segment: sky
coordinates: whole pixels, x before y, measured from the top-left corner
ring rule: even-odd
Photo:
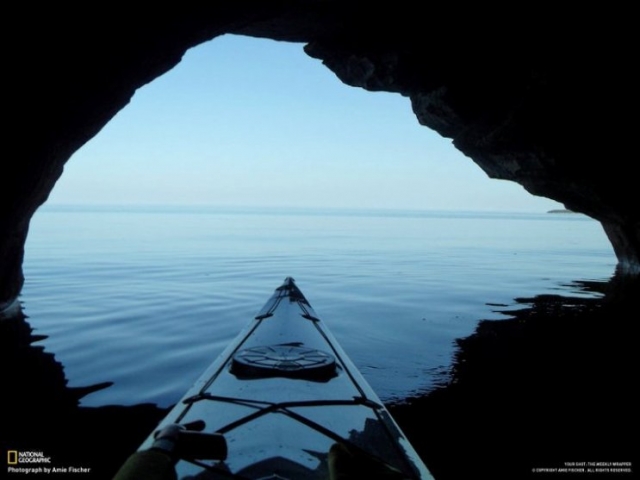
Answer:
[[[516,183],[489,179],[479,167],[452,146],[451,141],[418,124],[408,98],[392,93],[366,91],[344,85],[329,69],[303,52],[303,45],[227,35],[187,51],[179,66],[137,91],[132,100],[100,133],[74,154],[48,200],[48,204],[121,205],[186,205],[385,209],[545,212],[563,206],[552,200],[532,196]]]

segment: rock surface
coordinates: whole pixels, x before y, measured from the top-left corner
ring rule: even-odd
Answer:
[[[227,32],[304,43],[308,55],[322,60],[344,83],[370,90],[394,91],[410,98],[418,122],[448,138],[491,177],[519,182],[530,193],[555,199],[573,211],[582,212],[600,221],[611,241],[622,273],[640,273],[640,217],[637,199],[637,175],[629,159],[631,134],[625,126],[634,89],[631,33],[635,30],[624,25],[634,17],[629,12],[581,9],[564,18],[555,11],[458,11],[415,10],[414,3],[399,1],[377,7],[349,1],[270,1],[223,2],[180,10],[155,6],[153,11],[125,10],[110,6],[96,14],[97,5],[75,7],[52,5],[13,13],[14,37],[5,60],[9,79],[5,87],[13,135],[7,136],[10,154],[2,165],[3,192],[0,207],[0,307],[15,298],[21,290],[23,249],[31,216],[48,197],[70,156],[97,133],[120,110],[127,105],[136,90],[176,66],[187,49]]]

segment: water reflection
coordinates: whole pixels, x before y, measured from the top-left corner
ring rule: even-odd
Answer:
[[[106,382],[79,388],[68,388],[63,367],[55,358],[54,354],[47,352],[37,343],[47,337],[42,335],[35,335],[20,306],[16,304],[10,310],[0,313],[0,375],[3,381],[3,410],[0,419],[0,439],[7,450],[15,450],[19,452],[40,452],[51,459],[52,464],[28,465],[64,468],[73,467],[91,470],[80,475],[83,479],[110,478],[131,451],[135,450],[167,411],[153,405],[81,407],[78,400],[94,391],[109,387],[112,383]]]
[[[576,296],[545,295],[515,299],[517,306],[500,308],[505,320],[480,320],[475,334],[457,341],[458,349],[448,381],[440,389],[389,408],[437,480],[476,478],[558,478],[561,474],[532,473],[535,468],[559,469],[571,462],[630,462],[633,444],[629,440],[638,429],[638,358],[635,333],[640,287],[638,279],[616,276],[609,282],[578,281],[573,286]],[[92,473],[81,478],[108,478],[136,448],[168,411],[154,405],[79,407],[79,398],[95,390],[108,387],[108,382],[78,389],[68,388],[62,365],[37,343],[45,337],[34,335],[20,307],[11,314],[0,318],[0,371],[5,387],[1,434],[8,449],[42,451],[57,464],[91,468]],[[584,478],[610,478],[610,474],[586,474]],[[617,473],[614,478],[631,478],[628,474]],[[569,479],[583,478],[581,474],[571,473]]]
[[[609,282],[575,282],[576,296],[543,295],[516,299],[518,307],[502,310],[507,319],[480,321],[474,335],[456,341],[458,347],[450,379],[444,387],[390,409],[438,480],[476,478],[564,478],[563,467],[569,478],[612,478],[612,462],[630,462],[636,447],[630,440],[638,427],[638,349],[635,335],[640,287],[637,279],[617,275]],[[613,478],[631,478],[631,474],[616,472]],[[599,466],[588,463],[606,462]]]

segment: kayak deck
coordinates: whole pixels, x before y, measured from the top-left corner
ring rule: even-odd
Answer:
[[[159,426],[175,423],[182,424],[202,420],[206,423],[206,431],[224,434],[228,448],[228,456],[223,462],[192,458],[179,461],[176,466],[178,478],[329,479],[329,466],[342,465],[345,458],[357,459],[357,468],[372,468],[399,474],[388,478],[432,478],[428,471],[375,394],[313,310],[292,279],[288,277],[255,318],[213,363]],[[154,440],[151,436],[140,449],[148,448]]]

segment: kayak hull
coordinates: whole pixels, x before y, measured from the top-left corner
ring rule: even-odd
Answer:
[[[158,427],[201,421],[206,423],[205,432],[217,432],[225,437],[228,449],[226,460],[181,459],[176,465],[178,478],[327,479],[338,455],[345,451],[359,462],[358,468],[388,469],[402,474],[399,478],[432,479],[430,474],[376,395],[310,305],[291,278],[287,278],[282,286],[277,289],[261,311],[211,365]],[[148,449],[154,441],[151,435],[140,449]]]

